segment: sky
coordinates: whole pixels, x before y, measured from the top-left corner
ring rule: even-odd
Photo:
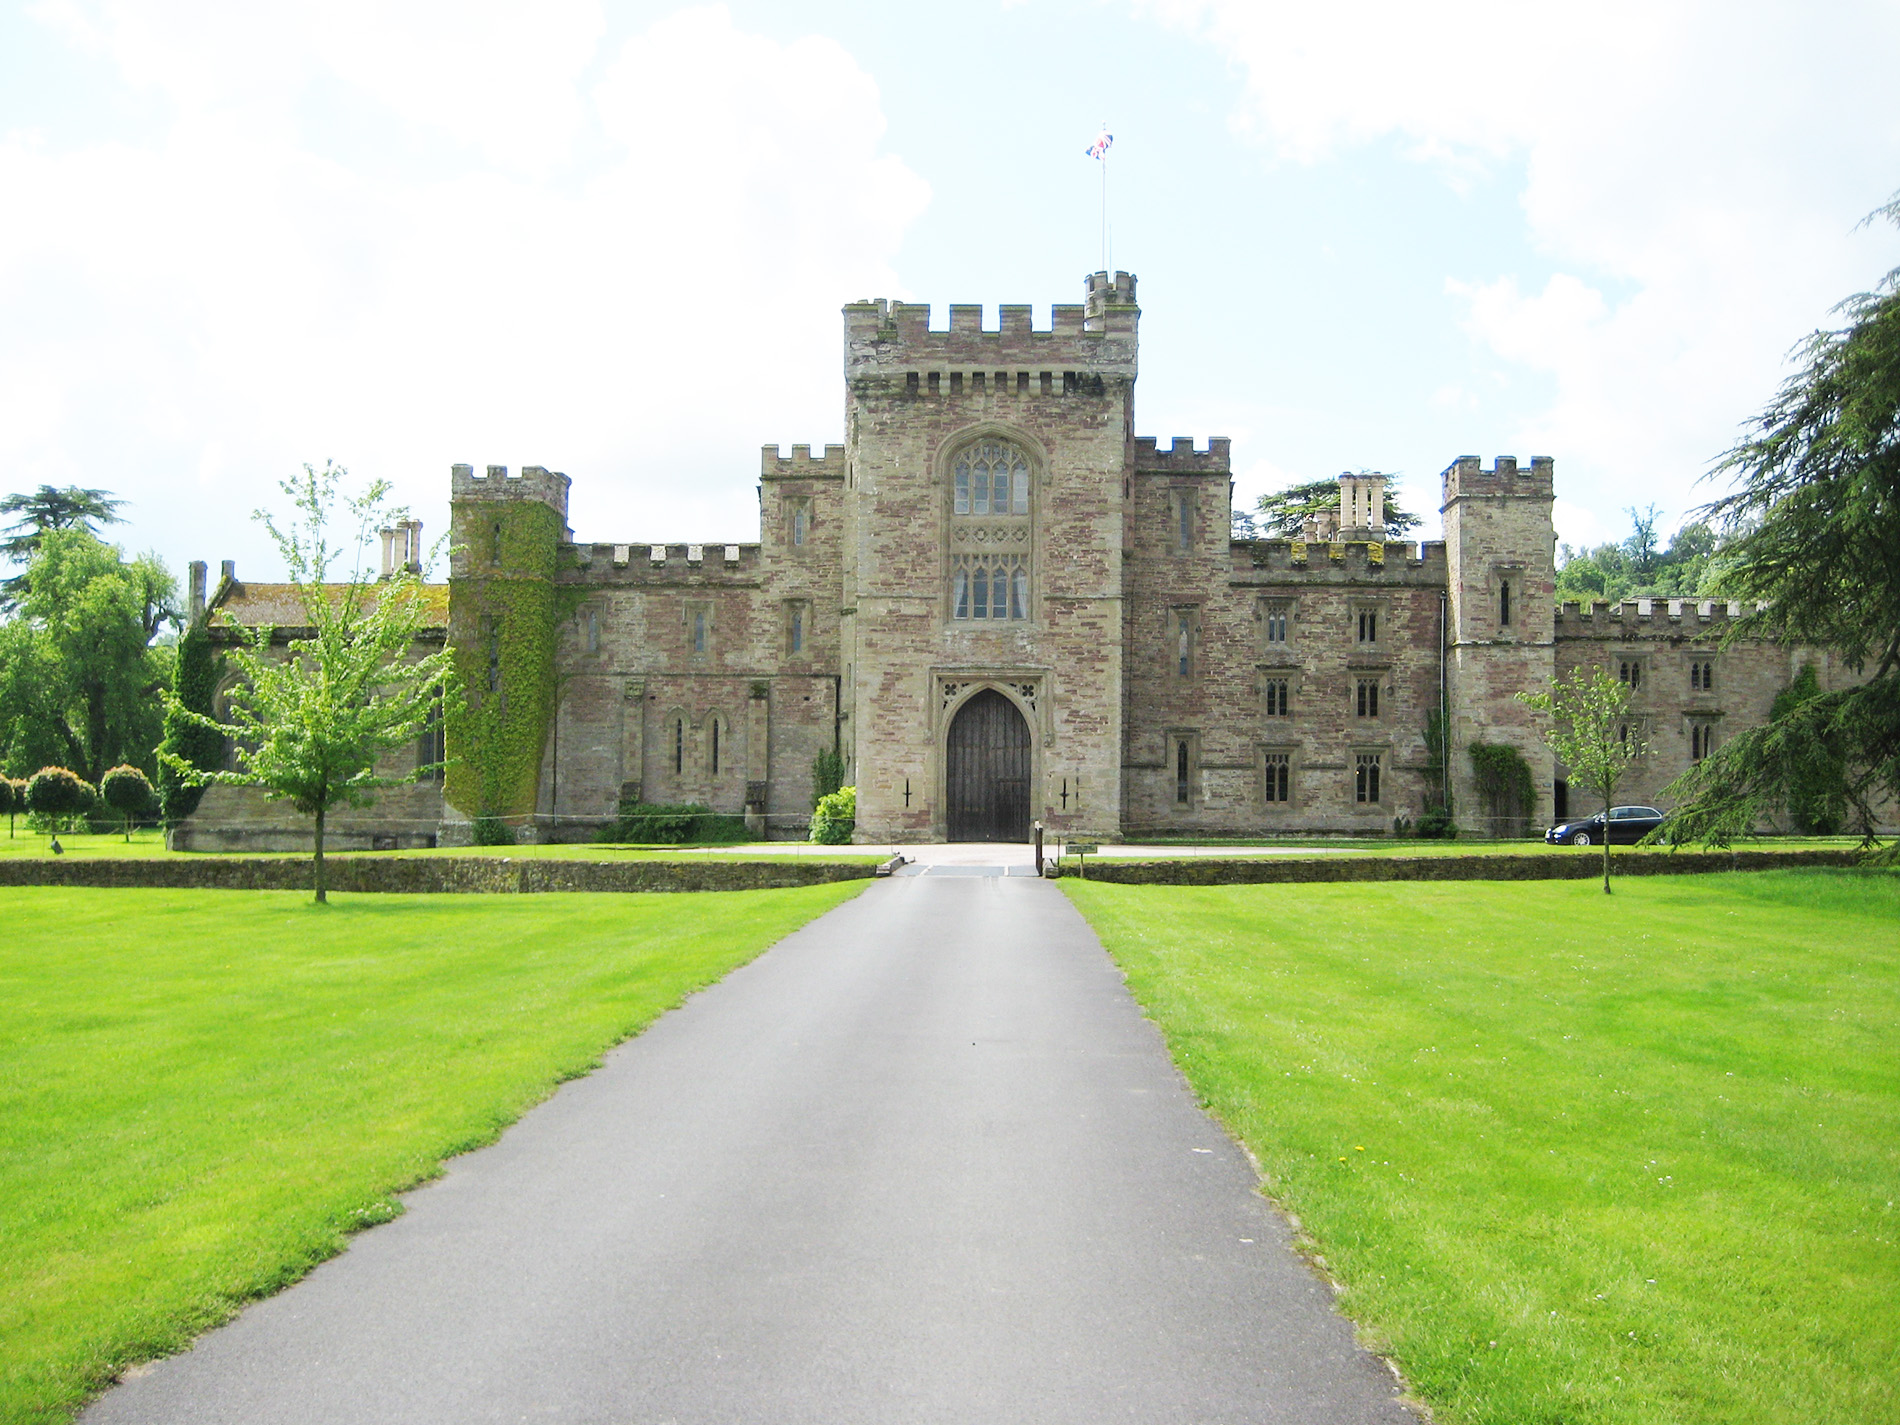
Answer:
[[[169,563],[230,558],[252,579],[281,572],[253,513],[306,460],[389,481],[433,537],[446,527],[449,465],[542,464],[574,478],[571,522],[582,539],[623,542],[755,540],[759,446],[842,440],[839,307],[866,296],[948,303],[1053,305],[1080,301],[1084,275],[1103,264],[1101,169],[1083,150],[1106,123],[1110,262],[1139,275],[1143,345],[1136,413],[1141,434],[1232,437],[1239,499],[1350,469],[1386,470],[1435,533],[1438,472],[1461,454],[1556,458],[1559,536],[1576,544],[1623,536],[1629,506],[1659,506],[1667,530],[1724,487],[1703,478],[1790,373],[1795,345],[1900,263],[1900,231],[1863,218],[1900,191],[1900,3],[1396,1],[1334,6],[1249,0],[972,0],[953,8],[854,3],[433,0],[0,0],[0,490],[79,483],[128,500],[117,540]]]

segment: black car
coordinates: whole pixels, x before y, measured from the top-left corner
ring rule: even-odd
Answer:
[[[1665,815],[1657,808],[1642,806],[1619,806],[1610,808],[1607,840],[1612,844],[1627,844],[1640,841],[1662,823]],[[1599,812],[1590,817],[1563,822],[1547,830],[1545,837],[1547,843],[1585,846],[1604,843],[1606,822],[1604,813]]]

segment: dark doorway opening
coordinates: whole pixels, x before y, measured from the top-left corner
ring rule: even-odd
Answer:
[[[947,834],[951,841],[1021,842],[1030,840],[1030,729],[1016,705],[995,689],[985,689],[961,706],[951,726],[947,743]]]
[[[1560,823],[1568,819],[1568,784],[1566,779],[1557,779],[1554,784],[1554,820]]]

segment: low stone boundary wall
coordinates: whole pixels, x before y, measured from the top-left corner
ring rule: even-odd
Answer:
[[[1505,881],[1601,878],[1601,849],[1587,848],[1574,855],[1506,855],[1406,857],[1336,855],[1323,858],[1263,857],[1240,859],[1189,858],[1133,861],[1089,857],[1086,879],[1125,884],[1196,885],[1396,881]],[[1612,856],[1612,877],[1808,867],[1850,867],[1860,864],[1856,851],[1819,849],[1798,851],[1680,852]],[[1061,874],[1077,874],[1066,863]]]
[[[873,877],[874,865],[803,860],[779,862],[705,860],[602,862],[504,857],[346,857],[326,858],[328,889],[340,892],[422,893],[682,892],[786,888]],[[0,860],[0,886],[54,886],[311,891],[314,869],[308,859],[219,858]]]

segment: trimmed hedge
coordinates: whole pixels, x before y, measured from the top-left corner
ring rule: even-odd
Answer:
[[[1322,859],[1267,857],[1240,859],[1189,858],[1143,861],[1090,858],[1086,879],[1125,884],[1214,885],[1389,881],[1498,881],[1595,878],[1602,874],[1601,862],[1593,856],[1529,856],[1353,857],[1344,855]],[[1615,857],[1613,864],[1616,875],[1659,875],[1804,867],[1856,867],[1862,862],[1856,850],[1643,853]],[[1076,874],[1065,866],[1062,875]]]
[[[339,855],[326,858],[328,889],[341,892],[408,893],[687,892],[786,888],[874,877],[875,866],[807,861],[768,862],[696,861],[587,862],[501,857],[387,857]],[[82,859],[69,856],[59,860],[0,860],[0,886],[71,886],[117,888],[271,890],[311,891],[313,866],[309,858]]]

